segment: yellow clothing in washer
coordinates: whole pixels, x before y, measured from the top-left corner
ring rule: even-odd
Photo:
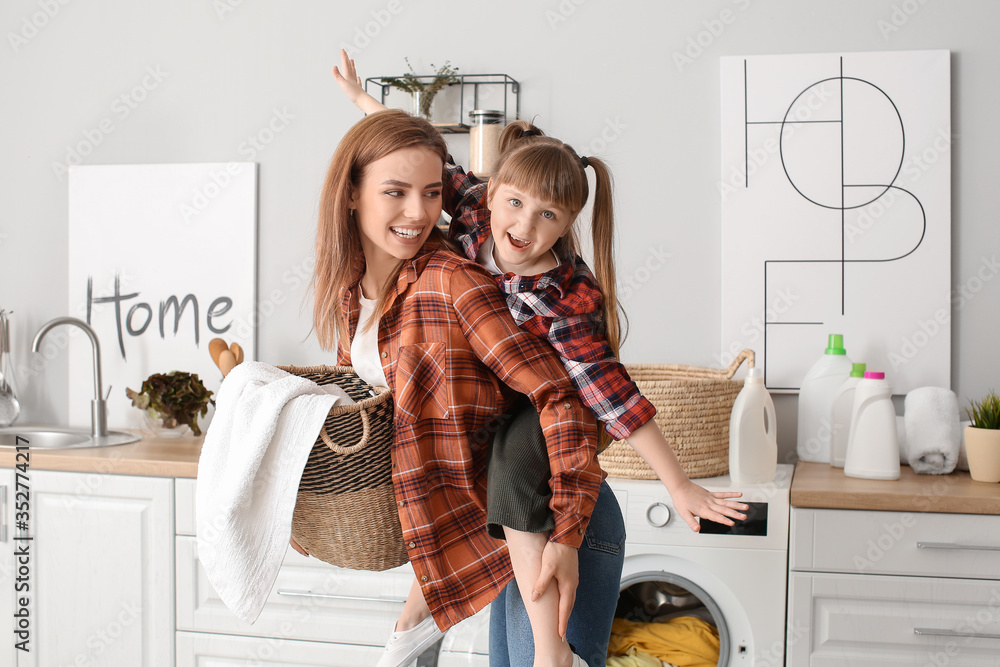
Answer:
[[[632,647],[628,651],[626,655],[622,656],[612,656],[607,658],[606,667],[662,667],[666,664],[657,658],[649,654]]]
[[[678,667],[716,667],[719,659],[720,645],[717,628],[700,619],[688,616],[671,619],[665,622],[640,623],[615,618],[609,648],[609,655],[624,655],[632,647]]]

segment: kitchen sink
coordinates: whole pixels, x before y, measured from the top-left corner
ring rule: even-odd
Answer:
[[[63,449],[114,446],[139,441],[141,437],[132,433],[110,430],[106,436],[92,436],[88,430],[61,427],[39,426],[13,426],[0,428],[0,447],[14,448],[19,445],[35,449]]]

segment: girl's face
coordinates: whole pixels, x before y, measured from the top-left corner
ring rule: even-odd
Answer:
[[[351,204],[361,237],[361,243],[369,269],[389,268],[398,261],[413,258],[429,235],[441,214],[442,159],[428,147],[414,146],[396,150],[373,162],[365,169],[360,186],[352,197]]]
[[[490,181],[491,195],[488,205],[491,215],[490,223],[495,244],[494,257],[500,269],[520,275],[535,275],[554,267],[554,261],[549,253],[554,244],[569,231],[575,217],[568,209],[517,190],[511,186]]]

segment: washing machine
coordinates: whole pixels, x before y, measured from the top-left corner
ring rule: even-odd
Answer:
[[[718,629],[720,644],[719,667],[736,666],[777,667],[784,665],[787,565],[789,520],[789,489],[794,466],[779,464],[775,479],[768,483],[734,486],[728,476],[693,480],[710,491],[737,490],[743,492],[742,500],[750,505],[746,520],[731,527],[703,520],[700,533],[694,533],[678,515],[662,482],[616,478],[607,479],[622,507],[627,533],[618,616],[632,620],[655,621],[681,615],[700,617]]]

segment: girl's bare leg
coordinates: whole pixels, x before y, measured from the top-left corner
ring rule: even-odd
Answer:
[[[558,586],[549,586],[544,594],[535,601],[531,601],[533,587],[541,572],[542,552],[548,540],[548,533],[533,533],[517,531],[505,526],[504,529],[516,581],[529,618],[534,641],[534,667],[569,667],[573,662],[573,655],[569,646],[558,633]]]

